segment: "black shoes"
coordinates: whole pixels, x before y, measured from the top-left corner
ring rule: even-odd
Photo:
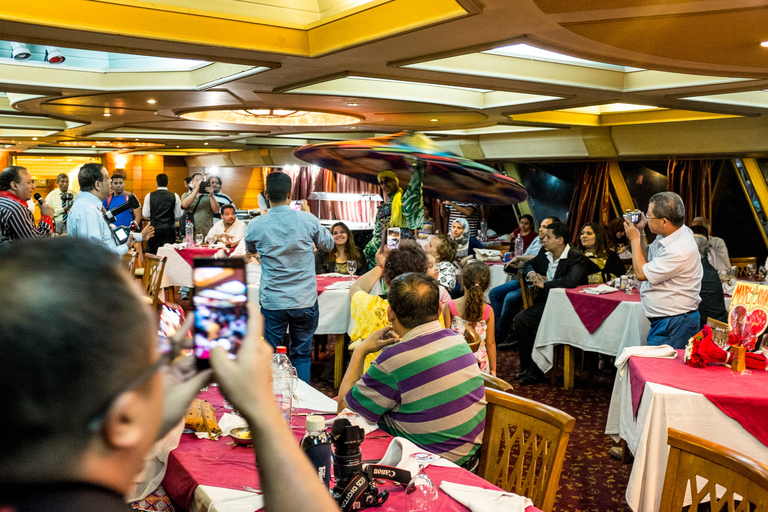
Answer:
[[[543,382],[545,378],[542,372],[537,368],[535,368],[530,370],[523,375],[519,379],[519,384],[523,386],[531,385]]]

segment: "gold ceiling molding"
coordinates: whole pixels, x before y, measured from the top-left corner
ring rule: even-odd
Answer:
[[[54,10],[49,0],[29,0],[21,2],[5,2],[0,9],[0,20],[164,41],[182,42],[203,45],[282,54],[315,57],[368,42],[474,14],[478,9],[471,0],[392,0],[366,4],[348,14],[333,17],[317,25],[308,25],[304,28],[287,27],[268,20],[242,19],[238,16],[211,9],[217,3],[207,2],[208,9],[200,11],[160,2],[127,1],[118,3],[87,0],[59,0]]]
[[[742,116],[725,114],[674,109],[661,109],[645,111],[608,113],[598,114],[592,114],[569,111],[552,111],[518,114],[505,114],[512,122],[541,123],[548,125],[565,125],[587,127],[602,127],[628,125],[679,122],[734,118]]]

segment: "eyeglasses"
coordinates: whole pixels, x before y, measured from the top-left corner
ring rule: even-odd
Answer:
[[[646,212],[646,219],[649,220],[657,220],[666,219],[663,217],[652,217],[648,214]]]
[[[169,362],[168,355],[163,354],[157,361],[133,379],[126,385],[122,387],[103,405],[102,405],[87,423],[87,428],[89,432],[96,432],[100,430],[105,416],[115,400],[123,394],[134,389],[148,380],[164,366]]]

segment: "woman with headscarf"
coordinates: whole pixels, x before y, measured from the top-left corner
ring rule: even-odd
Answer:
[[[475,250],[484,248],[483,244],[474,237],[470,236],[470,229],[468,221],[463,218],[458,218],[451,227],[451,238],[457,243],[458,247],[456,254],[457,261],[461,262],[469,256],[474,256]]]
[[[390,170],[381,171],[378,175],[378,180],[386,199],[378,208],[374,225],[373,236],[364,249],[364,253],[371,268],[376,265],[376,254],[389,227],[399,227],[401,230],[400,239],[415,239],[414,231],[420,228],[424,221],[424,206],[422,194],[422,187],[425,165],[423,161],[415,161],[412,166],[411,178],[405,192],[400,187],[398,178],[394,171]]]

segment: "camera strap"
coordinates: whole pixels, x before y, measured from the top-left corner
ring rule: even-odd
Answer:
[[[383,491],[379,494],[377,488],[373,494],[377,497],[373,498],[370,493],[363,503],[356,504],[372,484],[375,488],[375,479],[387,479],[404,485],[408,484],[411,478],[411,473],[406,470],[389,466],[371,464],[367,466],[365,470],[356,476],[347,486],[344,490],[339,500],[339,504],[342,512],[352,512],[350,511],[375,506],[381,506],[386,500],[388,496],[388,491]]]
[[[369,479],[377,479],[375,478],[391,480],[404,485],[408,484],[412,477],[410,471],[392,466],[368,464],[366,469]]]

